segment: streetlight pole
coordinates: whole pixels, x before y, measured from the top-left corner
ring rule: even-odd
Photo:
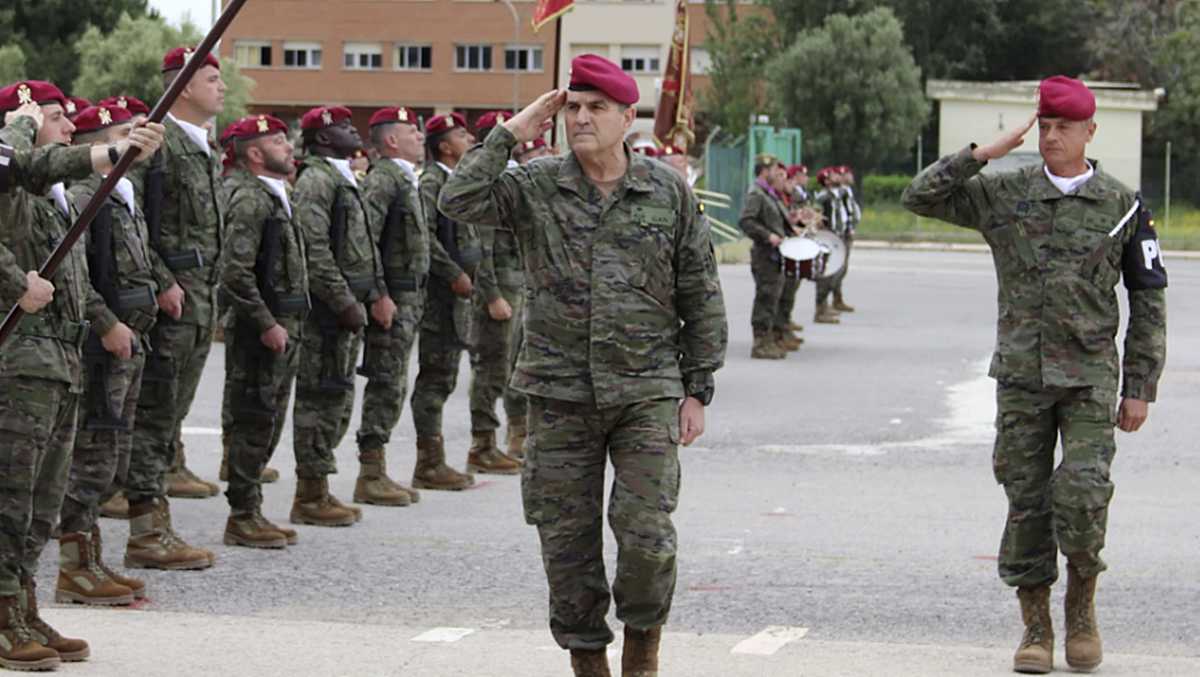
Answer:
[[[520,110],[519,101],[519,79],[520,71],[519,56],[514,60],[513,79],[512,111],[514,114]],[[512,15],[514,26],[514,34],[513,45],[514,49],[519,48],[520,34],[520,19],[517,11],[511,0],[496,0],[506,5]]]

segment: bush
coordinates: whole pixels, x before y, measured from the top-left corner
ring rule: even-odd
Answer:
[[[862,203],[869,204],[887,203],[900,204],[903,190],[912,182],[912,177],[905,175],[868,175],[862,179]]]

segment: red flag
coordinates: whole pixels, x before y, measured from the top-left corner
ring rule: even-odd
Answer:
[[[573,8],[574,0],[538,0],[532,20],[533,30],[536,32],[544,25],[558,18],[568,11]]]
[[[690,76],[689,30],[686,0],[676,0],[676,14],[670,51],[659,103],[656,111],[654,133],[659,142],[664,145],[673,145],[685,150],[694,141],[693,124],[693,100]]]

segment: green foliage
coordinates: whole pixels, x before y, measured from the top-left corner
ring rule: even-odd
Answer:
[[[868,171],[891,155],[908,152],[930,113],[922,88],[920,73],[904,40],[901,25],[889,8],[879,8],[860,16],[829,15],[821,27],[805,30],[797,36],[794,45],[770,64],[767,71],[770,96],[783,112],[783,124],[803,129],[810,148],[808,156],[822,158],[827,162],[848,163]]]
[[[768,112],[761,74],[772,56],[778,52],[774,23],[767,16],[752,14],[739,18],[736,0],[706,0],[706,10],[711,20],[712,31],[707,37],[705,45],[711,57],[710,86],[700,94],[700,108],[714,125],[720,125],[726,133],[736,137],[746,133],[753,114]]]
[[[74,81],[80,70],[81,62],[76,42],[91,26],[108,33],[123,15],[139,17],[147,15],[147,0],[9,0],[0,18],[0,35],[5,42],[18,44],[24,54],[27,65],[26,77],[51,81],[64,88]]]
[[[864,204],[888,203],[899,204],[904,190],[911,182],[913,177],[906,175],[869,175],[864,177],[861,183],[862,197]]]
[[[25,79],[26,61],[23,51],[16,45],[7,45],[0,48],[0,83],[9,83]]]
[[[1151,132],[1154,145],[1160,147],[1170,140],[1175,151],[1173,158],[1174,165],[1173,188],[1176,194],[1200,203],[1200,160],[1194,150],[1200,147],[1200,0],[1186,0],[1178,6],[1178,23],[1175,29],[1157,42],[1154,54],[1154,65],[1164,78],[1159,82],[1166,88],[1168,99],[1151,118]]]

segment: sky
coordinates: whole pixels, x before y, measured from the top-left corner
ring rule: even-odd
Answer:
[[[190,14],[193,22],[203,29],[211,25],[212,0],[149,0],[149,5],[165,17],[170,23],[178,25],[186,13]]]

